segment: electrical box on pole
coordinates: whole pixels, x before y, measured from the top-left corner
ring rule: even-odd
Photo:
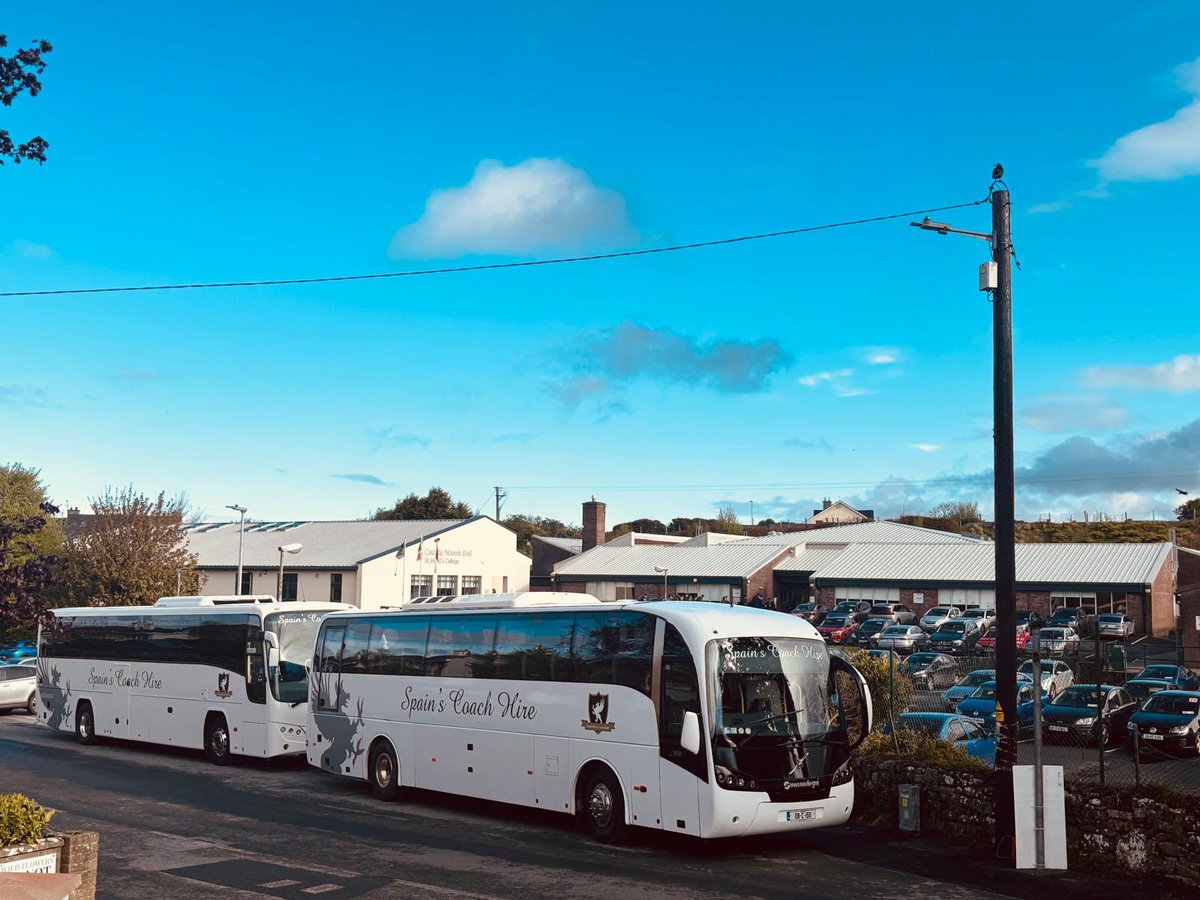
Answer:
[[[998,264],[994,261],[989,261],[980,265],[979,270],[979,290],[982,292],[990,292],[996,290],[998,286]]]

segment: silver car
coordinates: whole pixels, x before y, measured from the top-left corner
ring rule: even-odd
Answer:
[[[1071,668],[1064,662],[1060,660],[1043,660],[1041,666],[1042,689],[1046,692],[1049,698],[1054,698],[1063,690],[1074,683],[1074,674]],[[1026,659],[1018,669],[1018,677],[1033,679],[1033,661]]]
[[[995,625],[996,621],[996,613],[994,609],[978,608],[971,608],[965,610],[962,614],[962,618],[972,619],[976,621],[981,632]]]
[[[1040,646],[1041,652],[1051,654],[1062,654],[1077,653],[1080,645],[1080,639],[1073,629],[1066,627],[1043,627],[1040,632]]]
[[[950,606],[938,606],[931,609],[921,617],[919,625],[928,632],[932,632],[949,620],[961,616],[962,612],[958,607]]]
[[[36,714],[36,700],[37,672],[35,667],[20,665],[0,666],[0,710],[9,710],[13,709],[24,710],[32,715]]]
[[[883,630],[875,640],[876,647],[880,649],[889,649],[901,654],[905,654],[924,649],[928,639],[926,633],[919,627],[915,625],[890,625]]]
[[[1130,636],[1134,633],[1134,624],[1125,614],[1100,614],[1097,619],[1098,634],[1103,638],[1124,638]]]

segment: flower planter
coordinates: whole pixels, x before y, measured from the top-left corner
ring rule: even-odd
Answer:
[[[56,873],[62,871],[61,867],[64,842],[62,837],[48,837],[35,844],[0,848],[0,873]]]

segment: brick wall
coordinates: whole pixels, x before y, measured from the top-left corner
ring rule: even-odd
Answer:
[[[906,588],[900,588],[900,602],[908,606],[920,615],[938,605],[938,589]],[[914,593],[923,593],[923,600],[922,604],[916,604],[913,598]]]
[[[96,893],[99,835],[95,832],[67,832],[59,835],[65,839],[62,860],[62,871],[81,875],[81,886],[70,894],[69,900],[94,900]]]
[[[1174,604],[1175,578],[1171,558],[1169,555],[1152,583],[1150,591],[1151,611],[1151,628],[1154,636],[1165,636],[1175,628]]]
[[[1200,630],[1196,626],[1197,619],[1200,618],[1200,586],[1192,588],[1182,589],[1180,593],[1180,601],[1181,641],[1183,653],[1183,664],[1194,669],[1200,669]]]

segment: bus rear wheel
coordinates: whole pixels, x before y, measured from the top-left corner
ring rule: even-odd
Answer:
[[[399,774],[395,751],[387,741],[380,741],[372,749],[369,759],[368,776],[373,794],[376,798],[386,801],[393,801],[399,794]]]
[[[628,826],[625,820],[625,806],[623,793],[615,776],[608,768],[600,768],[588,778],[582,795],[579,813],[584,830],[597,841],[604,843],[619,843],[627,836]]]
[[[96,743],[94,716],[90,703],[81,702],[77,710],[75,728],[77,742],[84,746],[92,745]]]
[[[232,763],[232,753],[230,747],[230,735],[226,719],[223,715],[218,714],[209,717],[205,724],[204,741],[204,749],[206,757],[211,763],[223,766]]]

